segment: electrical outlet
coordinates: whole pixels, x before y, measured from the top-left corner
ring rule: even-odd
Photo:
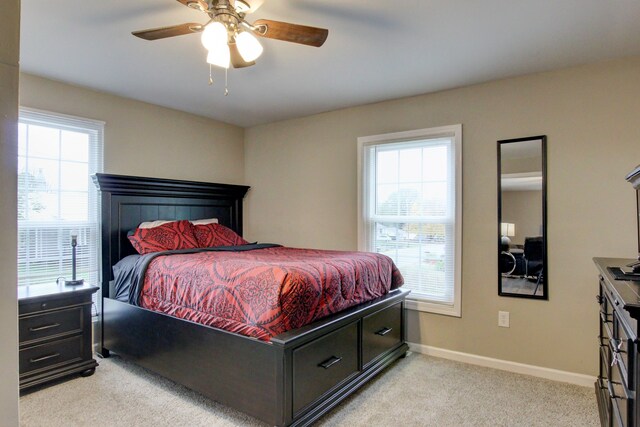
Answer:
[[[508,328],[510,325],[510,313],[506,311],[499,311],[498,320],[498,326],[500,327],[504,327]]]

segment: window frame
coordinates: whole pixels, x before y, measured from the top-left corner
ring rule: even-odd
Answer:
[[[26,107],[20,106],[18,123],[22,124],[49,127],[61,130],[80,130],[86,132],[90,135],[87,157],[87,164],[89,168],[89,175],[98,172],[102,172],[104,168],[104,134],[105,122],[97,120]],[[101,240],[99,235],[101,227],[101,212],[100,199],[96,189],[89,187],[87,198],[89,213],[95,212],[95,219],[81,220],[56,221],[44,220],[26,220],[27,228],[35,230],[44,229],[85,228],[96,228],[96,239],[90,252],[95,254],[95,258],[92,264],[96,266],[97,281],[100,277],[100,266]],[[18,286],[26,286],[33,285],[26,278],[24,283],[20,284],[20,280],[16,281]],[[59,198],[64,189],[57,189]],[[21,265],[18,258],[18,267]],[[25,154],[25,160],[29,157]],[[88,277],[82,277],[87,281]],[[96,169],[91,171],[92,166]]]
[[[365,165],[366,148],[375,145],[416,141],[424,139],[453,138],[453,143],[455,172],[454,174],[455,184],[454,243],[454,300],[453,305],[434,302],[427,299],[409,294],[405,305],[408,309],[452,316],[461,317],[462,277],[462,124],[445,126],[359,137],[357,141],[358,207],[357,229],[358,239],[358,250],[369,251],[370,244],[367,228],[369,223],[368,208],[370,202],[368,169]]]

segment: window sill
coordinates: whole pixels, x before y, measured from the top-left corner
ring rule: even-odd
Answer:
[[[435,314],[445,315],[455,317],[461,317],[461,312],[460,307],[455,305],[451,306],[452,305],[439,304],[417,299],[407,298],[405,304],[405,308],[416,311],[420,311]]]

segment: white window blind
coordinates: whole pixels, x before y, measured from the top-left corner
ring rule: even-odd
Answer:
[[[361,154],[361,176],[360,249],[385,254],[392,258],[405,278],[405,288],[411,289],[410,298],[413,302],[410,307],[446,314],[460,315],[460,175],[461,126],[447,127],[360,138],[359,143]]]
[[[77,278],[83,278],[86,283],[98,284],[99,272],[99,200],[95,186],[91,181],[91,175],[102,170],[103,135],[104,123],[96,121],[30,109],[21,108],[19,122],[18,183],[18,286],[55,282],[58,277],[64,277],[69,281],[72,273],[71,234],[77,234]]]

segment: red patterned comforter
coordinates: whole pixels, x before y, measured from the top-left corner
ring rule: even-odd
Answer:
[[[374,253],[331,251],[273,247],[242,252],[206,252],[160,256],[153,260],[147,269],[139,299],[140,306],[177,317],[267,341],[276,335],[305,325],[330,314],[381,296],[403,284],[403,278],[391,259],[386,256]]]

